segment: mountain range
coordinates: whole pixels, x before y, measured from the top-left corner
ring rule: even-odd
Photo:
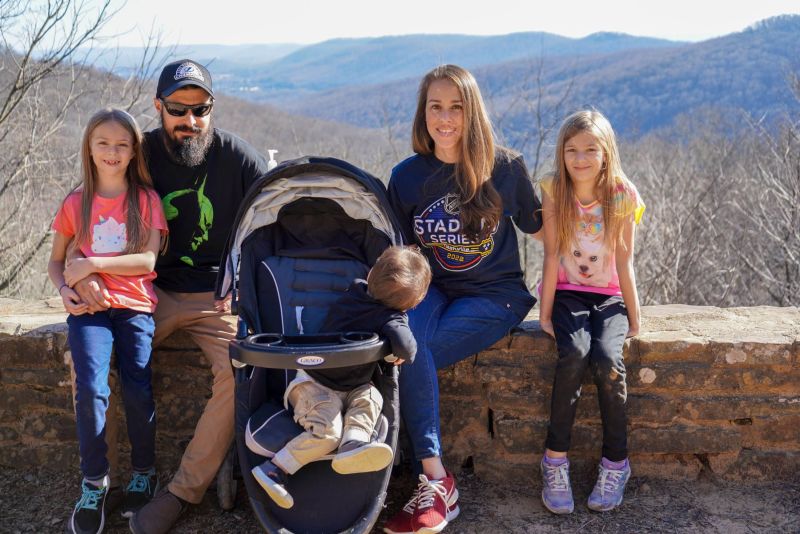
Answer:
[[[330,40],[311,45],[249,45],[237,47],[193,45],[175,50],[172,57],[189,56],[211,66],[217,91],[249,100],[270,104],[288,112],[365,128],[406,128],[413,113],[419,78],[440,63],[458,63],[474,72],[502,136],[513,143],[525,137],[536,120],[535,113],[560,117],[574,108],[592,106],[607,114],[618,131],[633,136],[668,126],[681,117],[712,107],[726,111],[743,110],[757,117],[786,114],[798,106],[786,79],[800,71],[800,16],[786,15],[764,20],[742,31],[695,43],[680,42],[615,33],[598,33],[577,39],[541,32],[530,32],[488,37],[463,35],[418,35]],[[135,49],[126,49],[126,53],[135,58]]]

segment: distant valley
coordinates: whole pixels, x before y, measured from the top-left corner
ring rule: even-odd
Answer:
[[[561,114],[579,107],[592,106],[606,113],[621,134],[633,137],[674,124],[680,118],[712,107],[725,110],[745,110],[758,118],[785,114],[798,105],[786,82],[791,74],[800,71],[800,16],[783,16],[765,20],[739,32],[694,44],[611,33],[596,33],[579,40],[541,32],[532,32],[486,37],[463,35],[421,35],[331,40],[312,45],[251,45],[235,47],[188,45],[175,51],[175,56],[188,55],[211,66],[218,90],[232,96],[272,105],[290,113],[366,128],[406,128],[414,111],[416,87],[422,74],[435,65],[448,62],[462,65],[474,71],[503,136],[511,145],[528,136],[537,106],[543,113]],[[116,62],[124,70],[124,56]],[[134,58],[136,49],[124,50]]]

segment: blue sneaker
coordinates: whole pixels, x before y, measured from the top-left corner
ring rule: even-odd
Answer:
[[[288,480],[288,475],[269,460],[265,460],[262,464],[256,466],[251,471],[255,479],[261,486],[272,500],[279,506],[285,509],[292,508],[294,504],[293,498],[286,488]]]
[[[574,502],[569,477],[569,462],[567,461],[560,465],[555,466],[547,463],[543,458],[540,464],[543,482],[542,497],[542,501],[545,507],[554,514],[567,514],[573,512],[574,508]]]
[[[69,532],[75,534],[96,534],[103,531],[105,517],[104,512],[105,502],[109,484],[107,475],[103,481],[103,485],[98,487],[85,480],[81,483],[82,494],[73,511],[68,527]]]
[[[625,486],[630,477],[631,473],[630,464],[626,461],[624,468],[618,470],[605,467],[601,462],[597,481],[591,494],[588,500],[588,507],[592,510],[600,512],[610,511],[620,505],[623,500]]]

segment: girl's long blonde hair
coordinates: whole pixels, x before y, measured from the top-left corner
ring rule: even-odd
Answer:
[[[142,143],[143,135],[134,118],[123,110],[115,108],[106,108],[97,112],[89,119],[84,132],[81,148],[82,176],[81,206],[80,223],[77,230],[74,245],[78,247],[91,239],[91,209],[98,179],[97,170],[91,155],[91,138],[94,131],[98,126],[106,122],[115,122],[127,130],[133,141],[132,151],[134,156],[129,163],[126,172],[128,189],[126,195],[126,221],[127,245],[124,254],[140,252],[144,249],[149,238],[150,223],[144,220],[139,203],[140,195],[144,194],[149,203],[149,198],[146,193],[152,189],[152,180],[144,156]]]
[[[574,113],[565,119],[559,131],[555,155],[555,169],[553,174],[552,193],[555,215],[557,235],[557,249],[561,256],[568,253],[576,238],[575,226],[578,216],[574,188],[565,165],[564,152],[566,143],[577,134],[585,132],[593,136],[601,147],[603,152],[603,164],[595,186],[598,198],[603,210],[604,234],[604,243],[609,250],[614,250],[615,245],[620,242],[625,215],[624,202],[619,201],[618,195],[628,190],[630,184],[621,167],[615,134],[607,118],[597,111],[583,110]]]
[[[426,121],[427,94],[430,86],[434,81],[445,80],[454,84],[460,92],[463,109],[463,124],[459,159],[455,166],[454,179],[460,202],[460,218],[464,234],[470,238],[485,237],[498,223],[502,214],[502,200],[491,182],[495,159],[495,143],[492,128],[477,82],[470,72],[458,66],[446,64],[435,68],[424,76],[418,89],[418,102],[412,129],[412,148],[415,153],[426,155],[434,153],[435,144],[428,131]]]

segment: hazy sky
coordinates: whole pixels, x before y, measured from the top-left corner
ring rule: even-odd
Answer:
[[[189,2],[171,2],[163,0],[129,0],[107,28],[105,35],[119,34],[119,45],[139,45],[152,24],[161,30],[166,44],[313,43],[336,37],[357,37],[425,33],[455,33],[491,35],[525,31],[544,31],[572,37],[581,37],[597,31],[612,31],[678,40],[698,41],[741,30],[759,20],[780,14],[800,14],[800,0],[606,0],[602,1],[506,0],[465,1],[407,0],[193,0]]]

